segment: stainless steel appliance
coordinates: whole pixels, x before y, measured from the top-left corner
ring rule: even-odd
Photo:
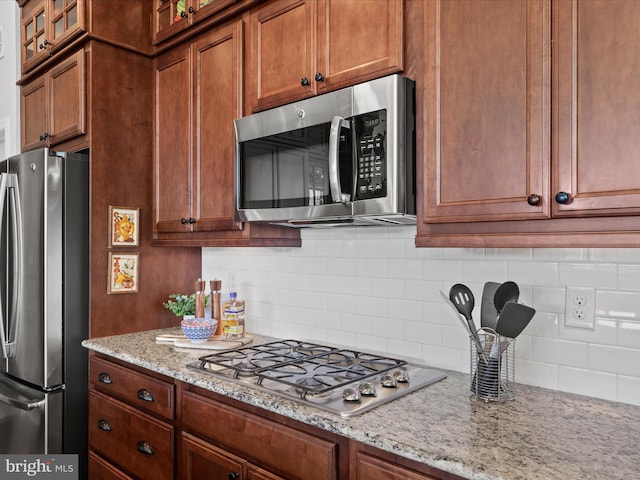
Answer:
[[[400,75],[392,75],[241,118],[235,121],[236,147],[235,183],[237,211],[240,221],[261,222],[291,227],[323,227],[333,225],[398,225],[415,224],[415,115],[414,82]]]
[[[357,415],[419,389],[446,378],[444,373],[428,368],[410,364],[405,361],[383,356],[295,340],[279,340],[260,345],[242,347],[201,357],[197,362],[191,363],[187,367],[262,390],[345,417]]]
[[[86,353],[80,342],[88,336],[89,164],[87,155],[56,153],[44,148],[0,161],[0,314],[0,453],[38,454],[67,453],[85,453],[87,446],[86,424],[87,364]]]

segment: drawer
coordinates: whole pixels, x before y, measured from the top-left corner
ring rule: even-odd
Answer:
[[[94,480],[133,480],[133,479],[117,469],[117,468],[97,455],[92,452],[89,454],[88,469],[89,479]]]
[[[142,412],[136,410],[116,400],[92,391],[89,395],[89,445],[92,450],[107,458],[113,463],[129,473],[140,478],[151,478],[155,480],[169,480],[173,479],[174,457],[174,427]]]
[[[182,416],[184,428],[196,433],[240,456],[247,458],[251,462],[273,471],[291,480],[331,480],[337,478],[337,445],[333,442],[325,440],[276,422],[212,400],[186,390],[182,397]]]
[[[91,385],[96,389],[109,395],[113,396],[137,407],[158,415],[170,420],[174,420],[175,402],[175,389],[174,384],[152,377],[93,356],[90,359],[89,372]]]

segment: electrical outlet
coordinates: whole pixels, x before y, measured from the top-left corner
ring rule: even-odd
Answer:
[[[566,286],[565,311],[565,326],[570,327],[575,327],[593,329],[595,328],[595,288],[591,287],[575,286]]]

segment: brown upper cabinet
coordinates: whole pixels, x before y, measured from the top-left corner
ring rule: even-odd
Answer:
[[[240,230],[240,224],[234,221],[233,182],[233,120],[241,116],[242,48],[242,21],[236,21],[228,26],[215,29],[188,45],[179,47],[157,59],[155,70],[155,172],[156,196],[155,228],[158,233],[175,232],[227,230]]]
[[[640,94],[636,84],[640,74],[640,58],[636,53],[639,40],[640,3],[623,0],[591,1],[561,1],[531,0],[515,2],[494,0],[484,2],[431,0],[425,4],[423,116],[422,213],[416,245],[485,246],[588,246],[637,244],[638,229],[630,215],[640,214],[640,177],[631,173],[640,171],[640,139],[636,128],[640,123]]]
[[[107,40],[116,45],[147,53],[151,52],[151,22],[141,22],[139,18],[148,17],[150,8],[139,0],[18,0],[21,10],[21,60],[23,77],[27,74],[62,51],[75,48],[75,44],[90,34],[93,38]]]
[[[153,3],[155,8],[154,15],[154,43],[160,43],[181,32],[216,13],[228,8],[240,0],[157,0]]]
[[[36,148],[55,145],[85,133],[86,123],[86,114],[85,87],[86,83],[85,64],[85,53],[83,49],[58,63],[47,72],[43,73],[28,83],[21,86],[21,139],[22,151],[28,151]]]
[[[233,120],[242,116],[243,21],[239,19],[213,29],[197,37],[190,43],[182,44],[156,58],[154,64],[154,240],[155,244],[188,245],[245,245],[251,243],[251,227],[243,225],[235,220],[234,184],[234,139]],[[299,244],[299,233],[270,228],[278,238],[286,237],[285,243]]]
[[[73,38],[83,33],[84,29],[84,11],[85,5],[84,0],[33,0],[20,2],[22,10],[21,50],[22,72],[25,73],[52,55]]]
[[[251,107],[253,111],[264,109],[403,70],[403,2],[394,0],[278,0],[253,9],[249,21],[250,48],[248,66],[251,73]]]

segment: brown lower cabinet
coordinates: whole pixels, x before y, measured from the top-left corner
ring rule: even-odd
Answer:
[[[454,480],[458,477],[410,460],[229,398],[93,352],[90,356],[89,429],[89,478],[94,480],[135,479],[142,480],[370,480]]]

